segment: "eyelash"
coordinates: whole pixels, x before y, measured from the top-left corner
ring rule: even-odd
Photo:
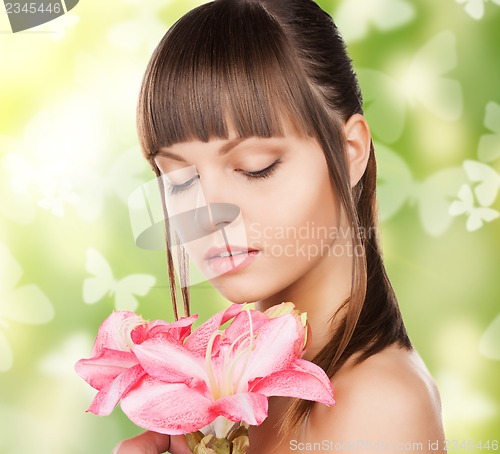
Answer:
[[[269,178],[276,172],[278,164],[280,164],[282,160],[278,159],[277,160],[267,167],[261,170],[252,172],[241,172],[249,179],[262,179]]]
[[[250,180],[263,179],[269,178],[276,172],[278,164],[280,164],[282,160],[278,159],[267,167],[258,171],[246,172],[239,170],[242,174]],[[172,185],[169,189],[169,195],[176,195],[183,192],[188,189],[199,176],[198,175],[181,184],[177,185]]]
[[[199,176],[198,175],[181,184],[177,185],[171,185],[168,190],[168,191],[171,196],[179,194],[188,189],[192,184]]]

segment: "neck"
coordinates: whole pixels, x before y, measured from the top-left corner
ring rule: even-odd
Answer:
[[[332,337],[332,333],[335,328],[332,318],[336,312],[351,294],[352,258],[349,254],[340,256],[324,256],[319,258],[317,264],[307,273],[288,287],[270,297],[256,303],[256,309],[263,311],[277,304],[289,301],[293,302],[298,310],[307,313],[312,335],[312,340],[304,358],[310,360],[321,350]]]

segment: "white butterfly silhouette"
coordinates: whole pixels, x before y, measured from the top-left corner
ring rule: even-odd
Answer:
[[[37,285],[32,284],[28,284],[17,287],[23,273],[21,266],[14,257],[7,246],[0,243],[0,328],[5,328],[9,326],[7,321],[29,324],[43,324],[49,322],[54,317],[54,311],[52,305],[47,297]],[[5,335],[0,330],[0,372],[8,371],[12,367],[13,361],[13,354],[12,349]]]
[[[157,282],[154,276],[143,274],[133,274],[119,280],[115,279],[111,267],[105,258],[96,249],[90,248],[87,251],[86,266],[86,270],[94,277],[86,278],[83,283],[83,298],[85,303],[90,304],[94,304],[100,301],[107,295],[115,297],[115,310],[127,310],[134,311],[138,306],[138,302],[136,296],[145,296]]]
[[[342,33],[343,38],[348,42],[351,42],[362,39],[367,36],[371,24],[381,31],[386,31],[398,28],[410,22],[416,15],[414,6],[407,0],[344,0],[334,14],[335,21]]]
[[[378,163],[378,178],[377,191],[380,205],[379,209],[381,220],[386,220],[394,215],[407,203],[418,203],[418,207],[420,220],[426,232],[433,236],[437,236],[445,232],[451,224],[452,218],[448,213],[449,202],[456,194],[460,186],[465,180],[465,175],[463,169],[459,167],[446,169],[435,173],[423,181],[416,181],[407,163],[397,154],[389,148],[377,143],[375,147]]]
[[[467,231],[475,231],[481,228],[485,222],[490,222],[498,218],[500,213],[491,207],[497,197],[500,186],[500,175],[492,167],[477,161],[467,160],[462,164],[470,182],[477,183],[472,191],[471,185],[465,184],[460,188],[458,195],[458,199],[451,204],[449,208],[449,213],[453,216],[458,216],[464,214],[468,216],[466,226]],[[474,195],[476,196],[479,206],[475,205]]]
[[[500,313],[490,324],[486,329],[481,337],[479,345],[479,350],[482,355],[488,358],[496,360],[500,360]]]
[[[493,161],[500,158],[500,104],[493,102],[489,102],[486,107],[484,122],[485,127],[495,134],[489,134],[483,135],[480,139],[478,150],[478,156],[481,161],[488,162]]]
[[[484,14],[485,8],[485,4],[488,0],[456,0],[457,3],[461,4],[465,4],[465,11],[474,19],[478,20],[482,18]],[[490,0],[497,5],[500,5],[500,0]]]
[[[79,201],[78,195],[73,191],[70,183],[66,180],[63,180],[56,183],[49,193],[43,198],[38,201],[39,206],[51,212],[54,216],[63,218],[65,215],[65,208],[66,204],[77,205]]]
[[[481,228],[485,222],[490,222],[499,217],[499,213],[497,210],[480,206],[478,208],[474,203],[474,196],[471,187],[465,183],[460,189],[458,193],[459,200],[453,201],[449,208],[450,215],[457,216],[464,214],[468,215],[466,226],[467,231],[475,231]]]
[[[405,126],[407,108],[420,105],[438,117],[449,121],[458,119],[462,113],[463,105],[462,87],[458,81],[443,76],[455,67],[457,63],[456,50],[456,38],[454,32],[446,31],[440,33],[427,42],[415,55],[411,61],[400,74],[390,76],[379,71],[370,69],[361,69],[357,71],[363,91],[366,108],[365,112],[372,128],[372,132],[386,143],[392,143],[399,139]]]
[[[483,163],[477,161],[467,160],[462,164],[470,181],[478,184],[474,187],[474,192],[481,206],[490,206],[496,200],[500,186],[500,174],[493,168]]]

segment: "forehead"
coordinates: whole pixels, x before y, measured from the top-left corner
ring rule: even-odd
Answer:
[[[219,156],[225,156],[235,149],[270,148],[284,147],[289,142],[295,139],[310,140],[312,138],[299,129],[289,121],[281,121],[281,131],[269,136],[262,136],[257,134],[245,136],[238,135],[234,128],[229,127],[227,137],[212,137],[207,140],[203,140],[197,137],[189,138],[186,140],[176,142],[159,148],[156,156],[174,158],[180,155],[189,155],[198,150],[216,153]]]

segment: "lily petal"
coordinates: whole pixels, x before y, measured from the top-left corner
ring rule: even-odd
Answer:
[[[231,395],[218,399],[213,406],[212,410],[221,415],[234,422],[243,421],[251,425],[259,425],[267,418],[268,412],[268,398],[262,394],[255,393],[240,393]]]
[[[255,332],[270,319],[264,313],[254,310],[248,309],[239,313],[224,331],[224,337],[225,341],[230,343],[242,334],[250,332],[250,318],[251,320],[251,325],[253,332]]]
[[[311,362],[303,359],[298,359],[292,364],[292,368],[296,370],[308,373],[315,376],[323,385],[327,389],[329,389],[333,394],[333,387],[329,377],[326,374],[322,368]]]
[[[75,365],[76,373],[94,388],[100,390],[111,382],[117,377],[128,369],[137,365],[138,361],[133,353],[114,350],[104,348],[93,358],[79,360]]]
[[[145,376],[122,400],[121,405],[122,409],[132,422],[145,429],[165,434],[178,435],[196,431],[211,423],[217,415],[211,410],[212,402],[198,388],[190,388],[181,383],[165,383],[150,377]]]
[[[106,386],[101,389],[94,399],[91,405],[87,411],[91,412],[99,416],[104,416],[109,415],[120,400],[126,394],[129,389],[133,387],[140,378],[146,374],[141,365],[137,365],[127,370]]]
[[[185,317],[178,320],[172,323],[168,323],[161,320],[155,320],[148,324],[146,337],[149,338],[157,336],[162,333],[167,333],[180,342],[182,342],[191,332],[192,325],[196,320],[199,316],[196,314],[189,317]]]
[[[329,405],[335,405],[335,401],[333,397],[333,388],[328,378],[322,369],[314,364],[300,359],[301,365],[292,369],[276,372],[267,377],[260,378],[251,383],[249,387],[251,391],[262,394],[266,396],[282,396],[293,397],[320,402]]]
[[[244,365],[244,372],[241,382],[248,382],[256,378],[267,376],[279,370],[288,369],[290,365],[296,358],[296,344],[303,342],[294,316],[289,314],[271,319],[257,330],[252,351],[247,364]]]
[[[174,342],[169,342],[166,338],[160,339],[150,339],[141,344],[134,347],[134,352],[139,362],[147,372],[151,376],[167,382],[185,382],[190,381],[195,378],[205,381],[207,378],[203,365],[204,359],[195,355],[183,346]]]
[[[209,341],[214,331],[216,331],[222,325],[242,311],[242,305],[236,304],[231,304],[225,311],[217,313],[197,328],[185,341],[185,347],[194,353],[204,357],[206,350]]]
[[[129,311],[117,311],[108,316],[100,326],[98,330],[98,334],[92,349],[91,357],[95,357],[103,348],[118,350],[123,350],[121,342],[117,335],[117,326],[120,326],[125,320],[129,319],[138,318],[137,314]]]

